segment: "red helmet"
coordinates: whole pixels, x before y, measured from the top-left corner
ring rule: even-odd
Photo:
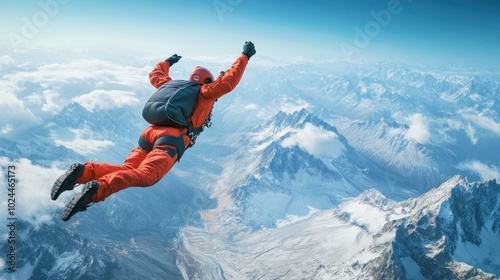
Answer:
[[[209,70],[203,67],[199,66],[197,66],[191,73],[189,79],[189,80],[198,82],[203,85],[206,84],[212,83],[214,81],[214,77],[213,76]]]

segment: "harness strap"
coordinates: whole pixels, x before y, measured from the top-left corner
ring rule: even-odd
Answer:
[[[153,145],[152,145],[141,136],[138,142],[140,148],[147,152],[149,152],[159,145],[165,145],[165,144],[174,146],[176,148],[164,147],[158,147],[168,153],[172,158],[177,154],[178,156],[177,161],[179,161],[185,151],[184,141],[183,138],[186,134],[185,132],[179,136],[164,136],[157,139]]]
[[[166,144],[174,146],[178,155],[178,157],[177,161],[180,161],[180,159],[185,151],[183,136],[187,134],[184,133],[179,136],[164,136],[157,139],[154,144],[155,147],[159,145]],[[167,150],[171,148],[161,148],[168,152]]]
[[[148,152],[152,151],[153,147],[150,143],[141,136],[140,137],[138,143],[139,147],[143,150],[147,152]]]

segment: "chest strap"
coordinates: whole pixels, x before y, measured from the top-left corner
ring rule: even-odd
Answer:
[[[164,147],[157,147],[165,151],[173,158],[177,153],[178,156],[177,161],[179,161],[185,151],[183,136],[187,134],[184,133],[179,136],[164,136],[157,139],[153,145],[152,145],[141,136],[138,141],[139,147],[147,152],[149,152],[159,145],[170,145],[176,148]]]

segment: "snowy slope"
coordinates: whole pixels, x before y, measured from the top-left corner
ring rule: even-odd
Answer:
[[[277,229],[266,229],[256,232],[241,232],[235,235],[228,235],[208,229],[190,227],[183,230],[183,242],[178,263],[185,277],[191,279],[291,278],[324,279],[459,279],[475,277],[479,279],[492,279],[500,276],[499,258],[500,186],[494,180],[484,184],[469,183],[463,178],[457,176],[420,197],[400,202],[389,200],[375,190],[366,191],[358,197],[341,205],[337,209],[321,211],[313,210],[306,216],[294,217],[282,221]]]
[[[86,238],[84,238],[77,233],[73,233],[64,228],[61,224],[55,225],[44,224],[37,228],[33,228],[31,224],[21,221],[17,221],[16,236],[16,271],[13,275],[2,269],[1,277],[8,277],[2,279],[104,279],[116,266],[116,261],[100,246]],[[9,252],[9,245],[6,241],[1,243],[0,248],[3,252]],[[8,265],[2,261],[2,267]]]
[[[267,123],[252,129],[243,135],[239,141],[244,146],[224,161],[230,162],[224,169],[223,174],[216,183],[213,192],[220,202],[217,209],[213,210],[208,216],[215,217],[227,216],[221,227],[231,224],[228,220],[241,221],[250,228],[255,229],[275,226],[276,220],[284,218],[288,215],[306,215],[310,208],[329,209],[348,199],[358,195],[364,190],[378,187],[383,192],[399,201],[414,194],[402,178],[387,171],[358,155],[343,136],[333,127],[304,109],[291,114],[280,112]]]
[[[395,123],[359,121],[348,121],[341,125],[339,129],[350,139],[353,146],[361,154],[372,160],[386,169],[391,170],[415,183],[424,192],[428,187],[443,181],[455,174],[463,174],[472,177],[475,175],[471,172],[467,172],[458,168],[461,159],[451,149],[430,144],[424,143],[419,143],[406,138],[402,131],[409,128],[407,126]]]
[[[89,111],[78,103],[74,102],[64,107],[59,114],[50,119],[48,123],[35,130],[23,139],[15,142],[4,139],[0,139],[3,143],[0,155],[12,158],[26,157],[35,162],[49,167],[53,162],[60,162],[61,168],[65,168],[74,161],[83,161],[99,157],[100,161],[118,162],[122,161],[132,148],[137,145],[137,140],[143,127],[147,124],[130,109],[99,110]]]

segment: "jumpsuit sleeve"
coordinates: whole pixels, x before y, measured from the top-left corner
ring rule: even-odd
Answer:
[[[166,82],[172,81],[172,77],[171,79],[169,75],[170,62],[166,61],[165,61],[157,63],[157,64],[150,74],[149,73],[150,83],[156,88],[158,88]]]
[[[213,100],[217,99],[230,92],[237,86],[243,74],[248,63],[248,57],[242,54],[225,73],[220,75],[213,83],[207,84],[202,86],[199,93],[205,98]]]

